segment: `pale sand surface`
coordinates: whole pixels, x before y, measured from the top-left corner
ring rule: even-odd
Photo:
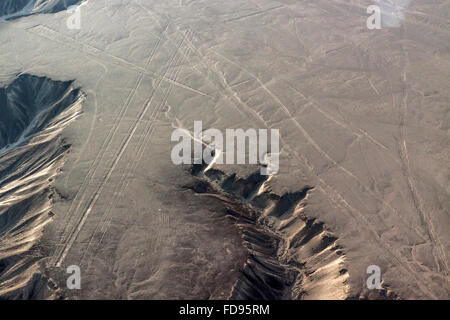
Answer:
[[[289,248],[288,255],[306,263],[307,271],[298,282],[304,299],[372,297],[365,285],[368,265],[381,266],[384,289],[401,298],[449,299],[450,189],[449,153],[450,49],[450,1],[413,1],[406,11],[402,27],[367,30],[366,24],[368,1],[319,0],[315,1],[273,0],[185,1],[101,0],[86,2],[81,8],[81,30],[69,30],[66,26],[67,13],[31,16],[0,25],[1,86],[9,84],[19,72],[61,80],[71,80],[86,93],[82,116],[65,128],[62,135],[72,147],[53,185],[58,194],[52,207],[53,220],[46,226],[37,246],[43,257],[39,268],[66,298],[183,299],[228,298],[246,260],[247,250],[234,223],[224,216],[221,203],[183,188],[194,181],[187,168],[171,164],[171,132],[180,125],[192,131],[194,120],[202,120],[205,128],[278,128],[281,135],[280,171],[266,183],[274,194],[280,195],[310,186],[314,187],[294,212],[324,223],[327,231],[300,248]],[[80,265],[82,276],[82,290],[65,290],[66,266]],[[345,255],[332,256],[318,243],[328,233],[335,236]],[[305,226],[299,219],[284,234],[279,227],[285,217],[272,221],[274,230],[287,240]],[[259,169],[255,166],[225,166],[217,169],[244,177]],[[52,295],[44,289],[36,289],[39,297]]]

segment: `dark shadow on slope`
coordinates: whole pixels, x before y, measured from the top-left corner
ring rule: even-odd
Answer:
[[[42,131],[56,115],[62,112],[76,100],[80,93],[80,89],[67,90],[73,85],[71,81],[64,82],[51,80],[46,78],[29,75],[22,75],[5,88],[0,88],[0,108],[2,115],[0,119],[0,150],[12,144],[15,144],[27,139],[37,132]]]
[[[54,13],[65,10],[72,5],[76,5],[80,4],[84,0],[61,0],[57,1],[47,0],[42,1],[36,0],[2,0],[0,3],[0,19],[7,20],[12,20],[31,15],[35,14],[46,13]]]

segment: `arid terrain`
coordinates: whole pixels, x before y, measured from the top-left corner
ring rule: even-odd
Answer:
[[[52,0],[0,0],[0,298],[9,299],[450,299],[449,261],[450,231],[450,0],[314,0],[100,0],[74,1]],[[278,129],[280,134],[279,172],[261,176],[259,164],[174,164],[171,160],[174,129],[194,130],[194,121],[202,121],[204,129]],[[368,7],[378,3],[382,10],[380,28],[368,28]],[[379,266],[382,286],[374,290],[367,286],[368,266]],[[80,267],[81,289],[67,288],[68,266]],[[398,4],[392,15],[392,3]]]

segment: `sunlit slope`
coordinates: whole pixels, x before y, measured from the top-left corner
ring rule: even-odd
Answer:
[[[47,78],[28,75],[21,75],[7,87],[0,89],[0,108],[2,115],[0,122],[0,284],[0,297],[11,297],[26,298],[34,295],[33,288],[40,277],[34,276],[41,254],[35,247],[39,240],[44,226],[51,220],[51,209],[53,193],[50,186],[53,178],[61,167],[69,146],[65,144],[59,134],[80,112],[84,96],[79,89],[74,88],[71,81],[66,82],[54,81]],[[24,286],[29,286],[29,290],[22,290]]]

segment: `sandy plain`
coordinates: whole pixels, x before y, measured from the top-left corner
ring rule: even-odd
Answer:
[[[366,27],[368,1],[315,1],[273,0],[187,1],[101,0],[84,2],[81,8],[81,29],[67,29],[67,13],[38,14],[0,24],[0,86],[7,87],[20,74],[29,74],[58,81],[70,81],[85,94],[81,115],[58,133],[70,147],[48,187],[53,197],[42,214],[51,213],[51,219],[26,238],[33,245],[19,254],[34,257],[33,266],[1,273],[2,278],[20,276],[25,286],[0,286],[6,298],[187,299],[253,298],[257,294],[250,289],[266,278],[255,276],[249,283],[242,280],[244,266],[252,267],[252,253],[269,264],[254,271],[268,277],[268,269],[284,286],[270,298],[326,299],[369,298],[448,299],[450,290],[448,273],[450,186],[449,157],[450,1],[412,1],[400,26],[371,30]],[[259,168],[248,165],[218,165],[221,178],[212,178],[201,170],[194,175],[189,167],[172,165],[170,135],[178,126],[192,131],[194,120],[202,120],[206,128],[279,128],[281,136],[280,171],[261,185],[248,178]],[[263,213],[288,199],[286,210],[268,212],[268,219],[248,222],[242,213],[234,220],[226,210],[247,211],[242,184],[274,195],[261,209]],[[381,266],[383,291],[368,290],[366,268],[371,265]],[[81,266],[82,290],[66,289],[66,266]],[[277,244],[273,253],[251,245],[260,242]],[[222,180],[234,174],[241,178],[227,189]],[[302,196],[295,196],[307,186],[313,187]],[[256,236],[245,238],[254,227]]]

